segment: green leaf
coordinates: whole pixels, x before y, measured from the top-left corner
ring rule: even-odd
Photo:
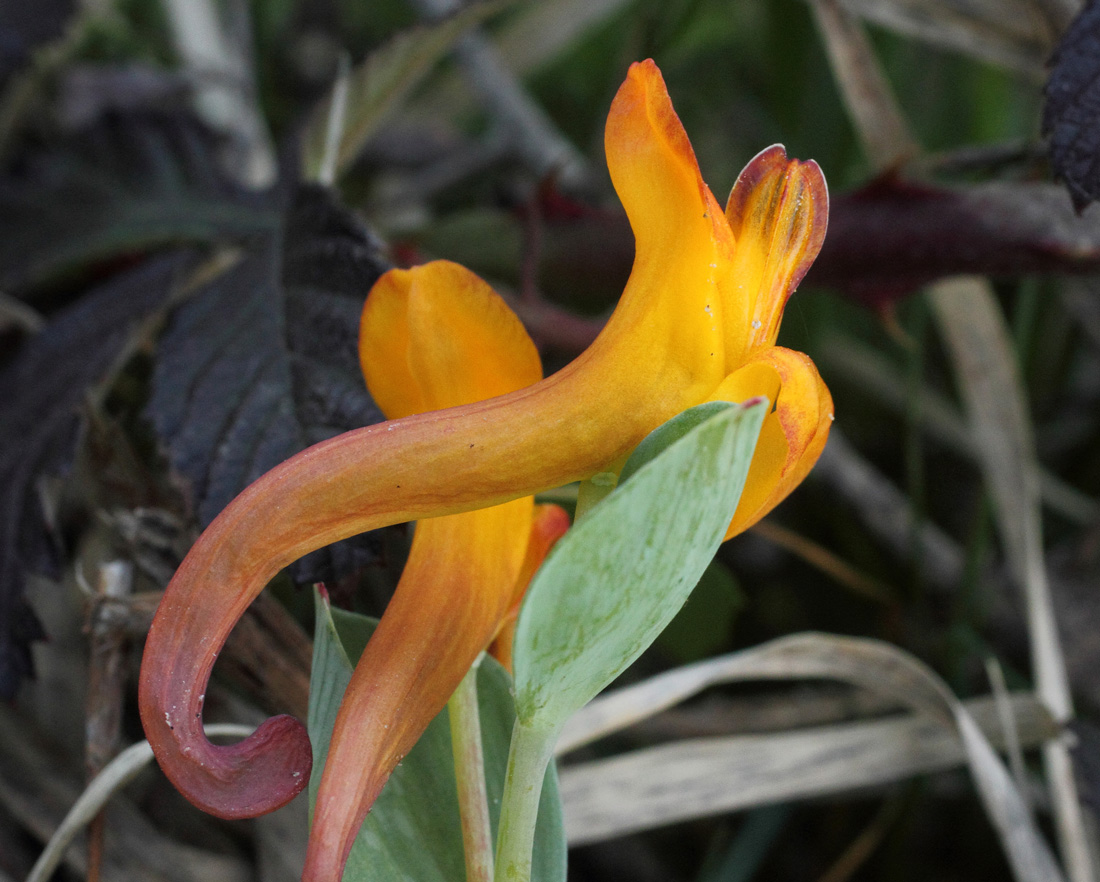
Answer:
[[[464,878],[465,868],[447,709],[442,710],[390,778],[357,836],[343,877],[346,882],[409,882],[453,882]],[[316,794],[335,718],[354,665],[378,622],[371,618],[331,608],[318,594],[315,603],[317,612],[308,727],[314,750],[314,770],[310,785],[311,807]],[[514,716],[509,675],[494,660],[486,657],[479,667],[478,685],[490,815],[495,835]],[[536,837],[533,878],[542,882],[565,882],[565,841],[556,770],[552,764],[544,781]]]
[[[337,174],[352,163],[365,143],[378,128],[386,114],[404,98],[430,71],[464,33],[508,4],[498,1],[472,4],[441,20],[404,31],[373,52],[333,86],[332,92],[316,107],[302,136],[302,161],[304,178],[314,181],[320,180],[329,146],[330,121],[334,106],[339,117],[335,147],[334,169]]]
[[[731,402],[715,401],[705,403],[689,409],[677,415],[651,432],[635,449],[627,460],[619,476],[619,484],[624,482],[673,443],[710,418],[734,406]]]
[[[738,503],[768,403],[764,400],[747,405],[702,406],[710,416],[677,439],[592,510],[561,539],[529,587],[517,626],[514,650],[517,715],[525,725],[545,731],[557,729],[634,661],[655,639],[683,605],[720,544]],[[694,414],[679,417],[676,427],[658,431],[665,440],[696,418]]]

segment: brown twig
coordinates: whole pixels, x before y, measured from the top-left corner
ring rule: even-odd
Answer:
[[[121,742],[121,718],[126,680],[126,664],[128,653],[128,637],[118,625],[100,614],[103,600],[117,601],[124,600],[131,594],[133,582],[133,566],[125,561],[111,561],[101,565],[94,595],[88,612],[89,652],[89,675],[86,702],[85,743],[85,772],[89,781],[118,753]],[[88,882],[98,882],[103,860],[104,816],[101,812],[88,827]]]
[[[863,865],[879,846],[886,834],[899,816],[904,804],[902,799],[895,796],[886,800],[867,826],[849,845],[840,856],[819,880],[819,882],[847,882]]]
[[[852,565],[821,545],[797,533],[769,520],[764,520],[751,527],[755,534],[786,550],[827,575],[856,595],[883,604],[893,603],[897,599],[889,588]]]

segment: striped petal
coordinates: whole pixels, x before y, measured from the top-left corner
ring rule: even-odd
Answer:
[[[736,244],[736,252],[728,278],[732,288],[726,295],[729,303],[736,304],[737,314],[731,321],[743,335],[735,346],[735,358],[739,361],[761,348],[775,344],[785,304],[820,251],[826,233],[828,210],[828,192],[824,177],[816,162],[789,160],[782,145],[775,145],[763,151],[745,166],[729,196],[726,213]]]

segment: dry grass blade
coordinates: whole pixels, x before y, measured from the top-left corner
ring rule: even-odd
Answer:
[[[1041,532],[1037,502],[1039,491],[1032,432],[1008,330],[988,282],[980,278],[968,277],[947,280],[931,288],[931,298],[939,325],[955,367],[960,392],[968,412],[972,441],[996,505],[997,521],[1012,574],[1023,587],[1043,569]],[[1051,684],[1061,696],[1052,709],[1057,716],[1068,712],[1068,692],[1064,680]]]
[[[562,754],[665,710],[714,686],[753,679],[821,678],[844,681],[898,699],[900,703],[949,721],[950,717],[943,704],[944,686],[918,662],[901,651],[876,641],[847,639],[806,633],[776,640],[758,647],[686,665],[597,698],[570,719],[558,740],[557,753]]]
[[[862,393],[870,395],[899,415],[906,409],[908,393],[905,380],[888,358],[850,337],[838,336],[827,338],[818,348],[818,363],[831,379],[841,378],[858,386]],[[932,390],[923,387],[919,392],[919,413],[922,426],[929,436],[958,453],[978,461],[979,455],[974,438],[957,407]],[[1080,525],[1090,525],[1100,518],[1100,502],[1040,466],[1038,470],[1039,488],[1043,503],[1051,510]],[[1100,297],[1090,299],[1100,305]]]
[[[55,741],[56,731],[48,735],[19,711],[0,704],[0,741],[5,747],[0,753],[0,809],[13,820],[4,831],[5,842],[20,841],[20,850],[30,840],[49,841],[83,791],[78,760]],[[223,843],[211,843],[211,848],[186,844],[161,832],[125,793],[119,793],[106,808],[109,816],[102,876],[115,882],[206,882],[212,878],[224,882],[247,882],[252,872],[241,855],[222,850]],[[86,851],[74,844],[64,852],[66,869],[77,878],[85,877],[88,867]],[[200,829],[212,830],[200,819]]]
[[[45,323],[44,317],[31,307],[19,300],[3,292],[0,292],[0,334],[12,330],[17,330],[23,333],[31,334],[36,333],[44,327]]]
[[[930,291],[934,310],[956,370],[957,380],[970,417],[972,433],[989,490],[995,504],[995,515],[1010,570],[1025,594],[1036,691],[1059,723],[1066,723],[1073,715],[1072,701],[1045,569],[1039,503],[1039,482],[1029,416],[1007,327],[988,281],[980,278],[962,277],[935,284]],[[1062,739],[1051,741],[1044,749],[1044,759],[1052,793],[1055,818],[1064,857],[1073,882],[1091,882],[1094,873],[1067,745]]]
[[[558,129],[550,117],[508,67],[489,38],[479,30],[472,30],[459,41],[455,51],[456,59],[479,102],[498,128],[509,148],[531,170],[540,176],[555,174],[564,185],[580,185],[591,178],[586,159]],[[427,19],[450,13],[461,7],[460,0],[413,0],[412,5]]]
[[[689,819],[777,802],[816,797],[893,783],[911,776],[956,768],[966,762],[965,748],[948,728],[922,715],[909,715],[870,722],[814,727],[784,733],[695,739],[638,751],[607,760],[562,767],[560,774],[568,841],[575,846]],[[1024,744],[1035,745],[1051,734],[1052,726],[1039,704],[1030,696],[1017,696],[1013,701],[1015,719]],[[992,699],[968,701],[966,708],[993,740],[1002,731]]]
[[[855,685],[887,695],[937,722],[945,732],[961,739],[975,784],[988,814],[999,834],[1017,882],[1052,882],[1063,878],[1010,776],[976,722],[935,673],[910,654],[880,641],[803,633],[773,641],[758,647],[673,671],[593,702],[568,725],[559,744],[560,752],[673,705],[711,685],[723,682],[768,679],[832,679]],[[734,807],[723,802],[752,788],[769,786],[775,775],[756,779],[762,759],[757,753],[753,762],[736,765],[727,771],[722,787],[714,787],[717,774],[707,775],[706,788],[722,807],[715,812]],[[628,791],[605,782],[617,803],[644,817],[640,802],[643,792],[624,799]],[[679,788],[646,791],[647,783],[637,786],[663,805],[680,801]],[[797,771],[811,789],[818,769],[803,756]],[[595,829],[595,818],[586,818],[582,829]],[[718,762],[722,751],[712,751],[707,758]],[[585,786],[595,786],[595,775],[587,775]],[[860,766],[866,761],[866,754],[855,751]],[[628,763],[630,756],[606,762]],[[563,775],[563,795],[569,794]],[[788,733],[771,739],[793,737]]]
[[[260,189],[275,182],[277,167],[274,144],[255,98],[255,87],[252,70],[240,41],[231,39],[222,26],[216,4],[208,0],[165,0],[161,4],[169,21],[175,48],[194,80],[195,104],[200,115],[212,128],[228,137],[232,150],[226,156],[228,169],[245,184]]]
[[[542,2],[522,4],[492,35],[492,41],[502,63],[513,77],[522,77],[560,56],[572,45],[592,29],[627,5],[630,0],[542,0]],[[438,77],[429,93],[416,101],[415,116],[426,119],[451,118],[471,108],[471,93],[460,72],[452,71]]]
[[[326,150],[331,120],[340,117],[342,121],[339,142],[328,174],[335,178],[352,163],[365,143],[376,130],[387,114],[412,90],[463,34],[501,8],[502,2],[476,3],[445,19],[403,32],[375,51],[334,84],[332,93],[316,107],[302,135],[302,160],[304,176],[310,180],[318,180],[325,164]],[[344,113],[333,113],[334,105],[342,103],[346,109]]]
[[[494,41],[502,58],[513,72],[520,75],[533,71],[543,64],[554,59],[591,29],[628,5],[629,0],[558,0],[525,5],[501,30]]]
[[[813,12],[849,115],[859,134],[866,152],[876,170],[882,171],[895,167],[917,154],[919,150],[897,105],[884,73],[859,20],[842,6],[840,0],[811,0],[810,5]]]
[[[894,31],[1010,68],[1041,76],[1052,48],[1055,35],[1066,22],[1052,23],[1032,0],[842,0],[844,6],[860,16]]]
[[[82,828],[95,818],[112,796],[137,776],[153,759],[153,754],[148,742],[142,741],[126,749],[105,766],[86,788],[55,832],[25,882],[46,882],[56,868],[69,845]],[[245,737],[253,732],[253,727],[234,724],[206,726],[207,736]]]
[[[999,718],[1004,735],[1004,752],[1008,759],[1011,771],[1022,796],[1026,797],[1027,772],[1011,706],[1010,696],[1001,666],[995,658],[986,658],[985,666],[995,699]]]

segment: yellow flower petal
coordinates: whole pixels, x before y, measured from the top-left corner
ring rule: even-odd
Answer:
[[[488,508],[418,521],[402,579],[352,675],[337,717],[318,794],[305,869],[305,878],[339,878],[358,829],[392,771],[447,702],[478,654],[487,647],[512,612],[518,583],[526,584],[534,570],[526,571],[532,540],[534,504],[530,496]],[[486,283],[456,264],[439,261],[415,271],[393,271],[370,294],[361,320],[360,359],[369,389],[386,416],[392,419],[492,398],[536,383],[543,377],[538,353],[518,318]]]
[[[726,360],[724,315],[717,282],[729,269],[734,243],[725,217],[702,177],[687,135],[672,106],[662,76],[652,60],[633,65],[611,106],[605,132],[605,146],[610,177],[627,213],[636,241],[634,265],[618,309],[590,351],[606,359],[613,357],[619,370],[643,372],[657,396],[675,383],[676,395],[701,401],[706,384],[712,388],[733,368]],[[614,356],[604,352],[613,342]],[[650,373],[650,365],[662,371]]]
[[[484,281],[458,265],[439,260],[415,270],[395,270],[379,280],[363,311],[360,334],[360,360],[369,391],[388,419],[477,402],[523,388],[543,379],[539,354],[519,319]]]
[[[483,510],[419,521],[407,564],[394,595],[358,663],[338,713],[317,798],[303,879],[339,879],[357,832],[388,777],[449,699],[477,655],[487,647],[508,612],[525,555],[532,521],[533,499],[528,497]]]

